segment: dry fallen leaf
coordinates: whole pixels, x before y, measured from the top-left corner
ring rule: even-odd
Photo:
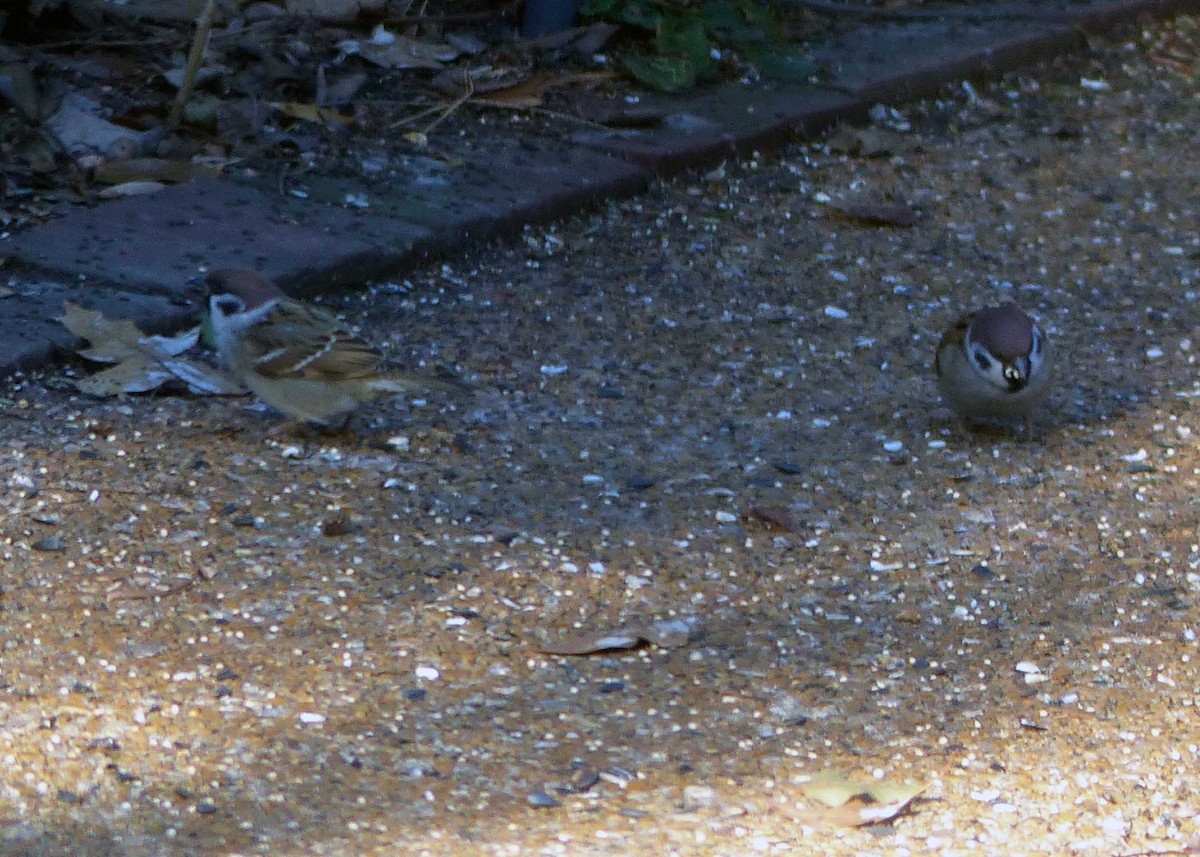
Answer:
[[[35,121],[39,120],[40,98],[37,84],[33,72],[25,63],[6,63],[0,66],[0,102],[7,103],[18,109],[28,121]]]
[[[699,621],[695,618],[662,620],[653,623],[628,625],[606,630],[565,635],[542,644],[539,648],[543,653],[561,655],[582,655],[617,649],[631,649],[644,642],[657,646],[670,649],[683,647],[693,640],[699,632]]]
[[[89,342],[90,346],[78,350],[79,355],[93,362],[116,364],[75,383],[82,392],[99,396],[147,392],[173,380],[182,383],[193,393],[214,395],[241,393],[240,385],[222,371],[177,356],[197,344],[200,328],[196,327],[171,337],[144,334],[131,320],[111,320],[98,311],[89,310],[69,301],[64,304],[64,314],[59,320],[76,336]]]
[[[152,194],[164,189],[167,185],[158,181],[146,181],[129,181],[114,185],[98,192],[97,196],[103,199],[112,199]]]
[[[841,126],[828,138],[829,148],[834,151],[859,155],[865,157],[876,157],[903,153],[912,149],[917,145],[916,141],[912,138],[891,130],[870,126],[861,128]]]
[[[918,224],[918,218],[915,212],[905,204],[873,200],[862,200],[841,205],[830,206],[832,212],[839,217],[850,222],[871,226],[886,226],[909,227]]]
[[[392,69],[418,68],[433,69],[441,69],[443,63],[453,60],[458,56],[458,51],[451,45],[444,43],[423,42],[401,35],[390,33],[378,26],[371,39],[352,43],[344,43],[345,48],[353,46],[362,58],[379,66]]]
[[[322,525],[321,531],[323,536],[330,537],[337,537],[347,535],[354,531],[354,526],[348,514],[343,510],[338,512],[331,518],[325,521]]]
[[[94,153],[129,152],[139,151],[146,136],[146,132],[138,132],[115,124],[102,116],[104,112],[100,104],[94,100],[78,93],[68,93],[62,100],[57,111],[46,119],[45,124],[66,150],[75,155]]]
[[[892,783],[880,780],[865,781],[847,777],[835,772],[827,772],[800,786],[803,794],[821,806],[798,811],[796,816],[810,823],[826,822],[839,825],[858,826],[878,823],[890,820],[900,813],[926,788],[922,785]]]
[[[118,362],[139,351],[143,333],[130,319],[110,320],[98,311],[88,310],[68,300],[64,305],[65,314],[59,319],[68,330],[79,338],[93,343],[93,347],[79,351],[82,356],[95,362]]]
[[[304,18],[313,18],[323,21],[336,21],[347,22],[355,20],[359,15],[381,15],[385,6],[385,0],[285,0],[284,6],[289,14]]]
[[[134,355],[129,359],[102,371],[75,381],[76,389],[86,394],[101,397],[113,396],[122,393],[142,393],[157,389],[172,379],[172,374],[147,355]]]
[[[350,117],[331,108],[320,107],[314,104],[309,104],[294,102],[272,102],[270,106],[289,117],[321,124],[331,121],[335,121],[344,125],[353,121]]]
[[[169,159],[145,157],[108,160],[100,163],[94,168],[93,175],[95,181],[104,184],[117,185],[129,182],[146,181],[177,183],[190,180],[198,169],[191,161],[179,159],[173,160]]]
[[[484,94],[475,94],[475,100],[481,102],[509,108],[529,108],[542,106],[546,89],[556,81],[549,74],[535,74],[511,86],[493,90]]]
[[[760,521],[768,526],[795,533],[798,529],[798,523],[790,510],[785,506],[756,505],[750,507],[745,511],[744,516],[748,521]]]

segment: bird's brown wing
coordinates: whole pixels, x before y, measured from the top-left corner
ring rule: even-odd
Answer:
[[[263,321],[247,332],[249,346],[254,350],[256,370],[267,377],[332,381],[349,380],[366,376],[374,372],[382,359],[379,353],[360,340],[350,335],[334,317],[320,309],[288,301],[279,304]]]

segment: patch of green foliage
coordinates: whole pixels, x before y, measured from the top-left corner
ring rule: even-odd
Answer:
[[[813,64],[787,41],[783,28],[764,0],[586,0],[580,9],[585,16],[647,31],[652,49],[626,52],[622,61],[628,72],[645,85],[667,92],[680,91],[715,77],[717,72],[717,55],[721,49],[731,50],[756,67],[762,76],[778,80],[797,82],[806,80],[814,70]]]

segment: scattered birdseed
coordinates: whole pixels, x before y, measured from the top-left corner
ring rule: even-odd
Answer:
[[[530,806],[538,808],[556,808],[562,806],[561,802],[546,792],[540,790],[532,793],[527,796],[527,802]]]

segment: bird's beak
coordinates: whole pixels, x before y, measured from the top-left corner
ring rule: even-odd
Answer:
[[[1015,391],[1019,390],[1027,384],[1029,376],[1028,360],[1021,358],[1003,366],[1003,375],[1009,386],[1010,390]]]

